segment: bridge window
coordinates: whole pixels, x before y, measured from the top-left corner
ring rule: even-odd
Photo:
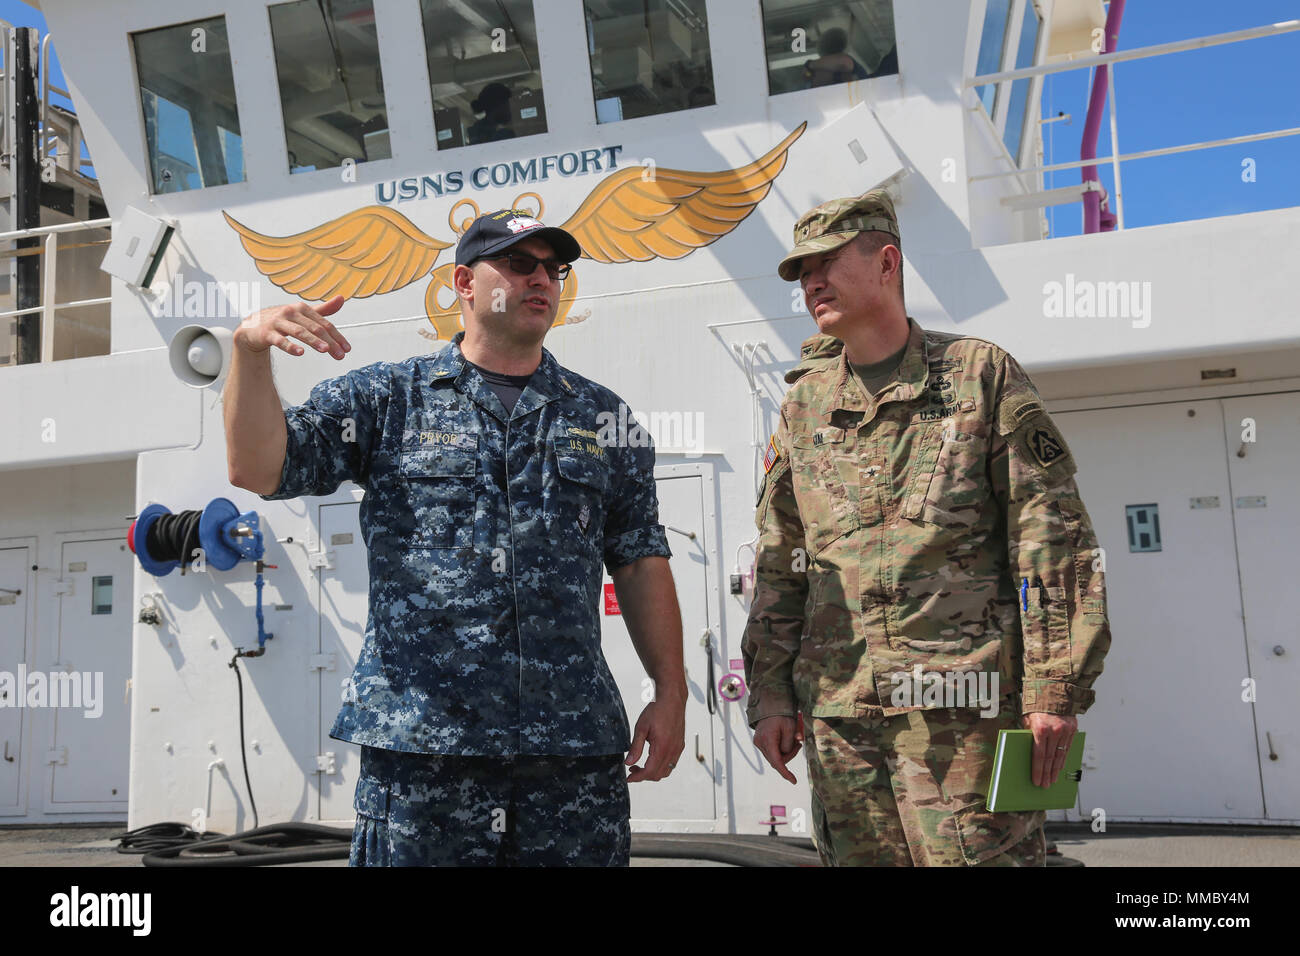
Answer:
[[[770,94],[776,94],[899,73],[892,0],[857,0],[853,2],[808,2],[804,0],[763,0],[762,7]]]
[[[603,123],[694,108],[715,105],[707,16],[704,0],[584,0],[587,30],[597,121]]]
[[[532,0],[462,0],[449,4],[443,0],[420,0],[438,149],[445,149],[543,133],[547,128]]]
[[[153,194],[168,193],[244,181],[242,143],[225,20],[220,16],[131,34],[138,76]]]
[[[1031,83],[1030,77],[1012,81],[1004,138],[1009,153],[1018,164],[1023,134],[1026,124],[1026,113]],[[1014,68],[1021,69],[1034,65],[1041,28],[1041,20],[1032,1],[1025,0]]]
[[[1000,72],[1006,37],[1011,24],[1012,0],[988,0],[982,29],[980,46],[977,58],[976,76]],[[977,94],[990,118],[994,118],[999,86],[992,84],[977,87]]]
[[[1042,31],[1042,22],[1035,0],[987,0],[975,75],[982,76],[1034,66]],[[1011,158],[1019,165],[1027,127],[1032,131],[1028,107],[1032,97],[1036,99],[1040,78],[1023,78],[986,84],[976,87],[976,94],[995,130],[999,132]]]
[[[295,173],[342,166],[346,160],[356,163],[391,158],[388,122],[372,0],[350,0],[323,4],[316,0],[295,0],[269,7],[270,20],[290,170]]]

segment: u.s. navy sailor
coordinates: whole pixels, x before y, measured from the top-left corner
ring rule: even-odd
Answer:
[[[308,401],[281,414],[269,378],[269,347],[302,354],[290,335],[341,358],[349,344],[327,318],[343,300],[265,310],[242,323],[225,400],[231,480],[271,500],[331,493],[346,479],[365,487],[359,522],[368,548],[370,600],[365,639],[331,735],[363,746],[352,864],[627,864],[630,844],[628,782],[666,777],[683,748],[685,690],[680,621],[656,499],[653,448],[601,440],[600,422],[621,410],[617,394],[560,366],[541,344],[556,315],[561,281],[581,251],[572,235],[511,209],[475,219],[459,241],[453,278],[466,329],[437,354],[369,365],[315,386]],[[623,615],[657,693],[630,733],[621,698],[601,651],[599,608],[603,564],[613,577]],[[649,742],[646,766],[634,765]]]
[[[821,334],[805,342],[765,460],[767,473],[756,512],[760,537],[756,586],[743,647],[749,687],[748,718],[769,764],[793,782],[786,765],[807,738],[815,842],[827,865],[1041,865],[1044,861],[1043,812],[991,813],[983,807],[998,730],[1026,726],[1034,733],[1033,783],[1055,782],[1110,643],[1097,541],[1074,479],[1075,462],[1029,377],[1008,353],[981,338],[923,330],[904,313],[898,223],[888,194],[874,191],[815,207],[795,225],[795,248],[779,265],[782,279],[798,279]]]

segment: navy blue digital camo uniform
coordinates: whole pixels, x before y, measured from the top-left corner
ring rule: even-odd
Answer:
[[[653,447],[624,447],[601,440],[602,423],[619,420],[620,400],[613,392],[560,366],[548,350],[510,412],[460,351],[461,332],[445,350],[395,363],[375,363],[316,385],[306,403],[286,410],[288,441],[280,488],[265,500],[332,494],[344,479],[365,487],[359,522],[369,553],[369,610],[365,641],[330,736],[363,745],[352,862],[374,865],[492,862],[626,864],[629,838],[626,772],[621,763],[631,738],[620,695],[601,652],[599,608],[602,574],[646,557],[671,555],[658,516]]]

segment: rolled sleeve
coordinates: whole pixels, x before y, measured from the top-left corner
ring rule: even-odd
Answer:
[[[287,437],[285,457],[278,489],[271,494],[259,496],[266,501],[287,499],[306,495],[321,496],[332,494],[344,480],[351,480],[364,487],[368,476],[370,453],[384,401],[386,376],[377,365],[351,371],[342,376],[316,384],[306,402],[285,410]]]
[[[664,527],[659,523],[657,487],[654,475],[655,455],[652,442],[643,447],[619,448],[617,458],[619,466],[612,484],[604,535],[604,563],[609,572],[645,557],[654,556],[671,557]]]
[[[667,542],[665,530],[661,524],[650,527],[635,529],[611,539],[606,538],[604,558],[607,569],[611,572],[616,569],[648,556],[671,557],[671,551]]]

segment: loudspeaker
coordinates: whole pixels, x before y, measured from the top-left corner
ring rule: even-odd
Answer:
[[[184,383],[196,388],[206,388],[223,382],[230,368],[233,339],[232,331],[223,327],[206,327],[199,325],[189,325],[180,329],[173,337],[169,346],[169,360],[174,374]]]

